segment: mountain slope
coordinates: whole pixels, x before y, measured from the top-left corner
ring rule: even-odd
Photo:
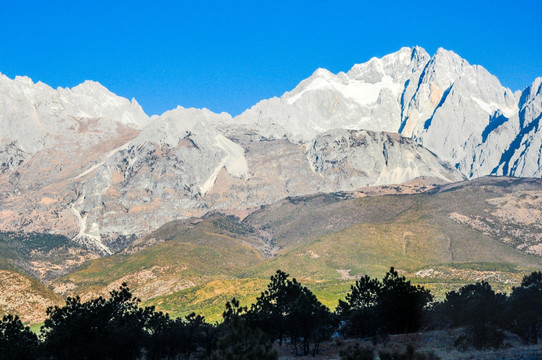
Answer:
[[[50,289],[32,278],[15,271],[4,270],[0,270],[0,316],[7,314],[18,314],[23,322],[36,323],[44,320],[46,316],[46,310],[49,306],[62,305],[62,299]]]
[[[503,291],[518,283],[526,272],[542,269],[540,217],[542,213],[542,180],[488,177],[473,181],[439,186],[419,194],[401,194],[405,188],[386,186],[375,188],[369,193],[322,194],[288,199],[262,208],[240,221],[231,216],[216,214],[200,219],[174,221],[132,244],[124,253],[93,261],[81,269],[54,282],[54,288],[65,289],[63,295],[81,293],[86,297],[104,293],[124,281],[148,304],[157,304],[160,308],[181,315],[199,308],[209,315],[220,313],[225,298],[236,296],[251,301],[261,290],[267,278],[280,268],[307,283],[326,299],[327,305],[332,306],[356,277],[365,274],[381,277],[392,265],[419,283],[429,284],[438,294],[467,282],[486,279]]]
[[[431,58],[423,48],[403,48],[395,53],[356,65],[346,73],[333,74],[321,68],[290,92],[286,92],[282,97],[262,101],[221,127],[227,134],[233,134],[254,131],[268,138],[287,138],[293,142],[308,142],[318,134],[336,128],[396,132],[412,138],[434,153],[442,160],[450,163],[470,179],[491,174],[501,161],[507,162],[514,147],[513,141],[520,133],[529,132],[525,127],[538,116],[532,105],[528,111],[521,110],[533,95],[528,93],[540,85],[535,82],[533,86],[517,94],[502,86],[497,79],[481,66],[472,65],[451,51],[440,49]],[[531,176],[541,167],[531,161],[528,166],[512,171],[505,165],[501,175]],[[540,108],[541,100],[536,98],[534,108]],[[538,139],[540,135],[531,135]]]
[[[493,171],[496,174],[509,174],[515,176],[531,176],[538,177],[542,176],[542,167],[540,162],[542,147],[542,138],[540,121],[542,117],[542,78],[538,77],[532,85],[524,90],[521,97],[520,102],[519,121],[521,129],[505,152],[503,153],[499,164]]]
[[[53,89],[40,82],[34,84],[28,77],[18,77],[12,80],[0,74],[0,213],[1,229],[6,231],[47,232],[60,234],[73,238],[79,233],[79,219],[71,208],[79,193],[78,184],[81,175],[99,166],[110,153],[130,140],[148,123],[149,119],[135,100],[129,101],[110,92],[98,83],[89,81],[70,89]]]
[[[59,235],[36,233],[24,233],[0,232],[0,269],[19,272],[32,277],[43,283],[48,283],[57,278],[73,270],[85,262],[98,257],[90,251],[74,243],[65,236]]]
[[[401,108],[400,104],[405,84],[415,83],[430,57],[422,48],[404,48],[397,52],[386,56],[381,59],[375,58],[366,63],[356,65],[348,72],[335,75],[324,69],[318,69],[307,79],[302,81],[296,88],[279,98],[264,100],[231,121],[233,125],[254,129],[266,137],[280,138],[285,135],[292,142],[312,140],[319,133],[338,128],[396,132],[400,126]]]
[[[462,175],[415,143],[399,136],[374,132],[335,130],[317,136],[311,143],[297,144],[281,139],[255,138],[250,134],[228,139],[212,124],[224,124],[232,120],[228,114],[215,114],[207,110],[177,108],[149,119],[142,113],[137,113],[137,104],[115,96],[96,83],[88,82],[72,89],[53,90],[42,84],[20,79],[11,80],[4,78],[2,85],[9,90],[14,102],[29,92],[28,105],[39,109],[42,101],[58,104],[58,109],[51,105],[37,112],[36,119],[57,125],[56,137],[47,131],[41,135],[45,141],[42,149],[29,154],[15,146],[16,139],[4,147],[5,171],[0,177],[0,220],[4,231],[53,232],[65,235],[99,255],[105,255],[121,251],[135,238],[171,220],[202,215],[209,211],[218,210],[243,216],[262,205],[278,201],[283,198],[320,192],[347,191],[374,184],[401,183],[422,176],[448,181],[462,180]],[[10,126],[20,112],[9,110],[4,126]],[[115,106],[120,118],[115,117]]]
[[[128,283],[138,297],[145,299],[157,297],[218,279],[230,279],[242,277],[245,271],[263,261],[262,253],[266,247],[265,243],[251,235],[250,231],[237,223],[234,219],[220,216],[211,216],[202,220],[198,219],[186,220],[167,224],[146,237],[137,241],[122,254],[98,259],[89,263],[85,268],[67,275],[54,283],[53,287],[63,295],[81,293],[86,298],[107,293],[124,282]]]
[[[0,231],[49,233],[63,235],[100,256],[122,251],[135,239],[171,220],[200,216],[215,210],[244,217],[260,207],[290,196],[357,190],[367,186],[404,183],[422,177],[451,182],[488,175],[540,176],[542,167],[539,160],[542,134],[539,130],[542,102],[540,78],[522,92],[513,93],[482,67],[470,64],[455,53],[440,48],[432,57],[423,48],[413,47],[355,65],[346,73],[333,74],[323,68],[279,98],[263,100],[234,119],[228,114],[215,114],[207,110],[178,108],[149,118],[136,102],[115,95],[96,82],[88,81],[71,89],[54,89],[23,77],[12,79],[0,74]]]

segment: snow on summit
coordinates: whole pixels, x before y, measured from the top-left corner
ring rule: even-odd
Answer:
[[[502,86],[498,79],[481,66],[472,65],[451,50],[439,49],[432,57],[421,47],[405,47],[394,53],[354,65],[346,72],[333,73],[321,68],[279,98],[264,99],[233,119],[228,113],[216,114],[208,110],[180,107],[149,118],[137,102],[116,95],[96,81],[87,81],[72,88],[54,88],[26,77],[9,78],[0,74],[0,192],[7,195],[0,205],[0,226],[4,229],[48,232],[55,229],[102,252],[114,252],[116,237],[127,237],[153,229],[173,219],[202,215],[213,210],[241,213],[287,197],[324,192],[349,191],[365,186],[407,182],[421,176],[450,182],[487,175],[542,176],[541,154],[542,78],[537,78],[530,87],[516,93]]]

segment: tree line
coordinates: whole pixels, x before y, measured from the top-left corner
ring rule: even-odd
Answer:
[[[385,339],[388,335],[415,332],[425,329],[464,328],[463,334],[456,340],[456,346],[482,348],[502,346],[505,330],[518,335],[527,345],[539,342],[542,322],[542,272],[534,272],[524,277],[520,285],[514,288],[509,296],[495,292],[487,282],[478,282],[447,293],[444,301],[435,301],[430,291],[419,285],[414,285],[392,267],[381,280],[367,276],[358,279],[333,312],[321,303],[309,289],[279,269],[272,277],[267,287],[250,307],[243,307],[235,298],[226,303],[222,322],[213,324],[207,322],[204,317],[193,313],[183,318],[173,318],[151,306],[141,307],[125,283],[106,298],[100,297],[84,302],[78,297],[69,297],[64,305],[47,308],[47,317],[38,335],[34,334],[17,316],[5,315],[0,322],[0,359],[238,359],[278,359],[276,348],[287,342],[298,356],[319,353],[321,343],[334,337]],[[359,354],[369,354],[372,350],[357,348],[341,354],[343,359],[366,358]],[[410,358],[389,355],[380,354],[380,358]]]

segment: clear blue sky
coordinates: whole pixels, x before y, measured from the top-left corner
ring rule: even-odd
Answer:
[[[186,107],[206,107],[216,112],[227,111],[235,116],[261,99],[282,95],[320,66],[335,72],[348,70],[353,64],[396,51],[403,46],[421,45],[432,55],[439,46],[453,50],[473,64],[480,64],[498,77],[504,85],[515,90],[525,88],[538,76],[542,76],[542,6],[540,0],[516,1],[341,1],[148,1],[48,1],[2,0],[0,4],[0,72],[12,78],[16,75],[25,75],[53,86],[71,87],[87,79],[98,81],[115,93],[128,98],[135,97],[149,115],[161,113],[178,105]]]

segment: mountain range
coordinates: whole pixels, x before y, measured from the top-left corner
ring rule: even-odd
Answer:
[[[29,322],[43,321],[46,307],[62,303],[63,297],[79,295],[85,300],[103,295],[125,283],[146,303],[177,317],[195,312],[213,321],[220,319],[225,302],[235,297],[248,306],[265,288],[270,276],[279,268],[308,285],[329,308],[334,309],[338,300],[344,297],[354,280],[365,274],[375,277],[382,277],[391,265],[414,282],[425,285],[440,299],[446,292],[476,281],[488,281],[494,289],[509,292],[529,272],[542,269],[542,180],[530,178],[485,177],[473,180],[441,185],[431,185],[420,179],[401,185],[384,185],[347,192],[290,197],[258,209],[243,219],[219,213],[168,222],[156,230],[136,239],[117,254],[100,257],[65,237],[39,234],[0,234],[0,313],[16,313]]]
[[[403,183],[419,177],[431,178],[436,182],[451,182],[491,175],[538,177],[542,174],[541,155],[542,78],[537,78],[530,87],[515,93],[501,85],[496,77],[480,66],[470,64],[453,52],[439,49],[432,57],[421,47],[413,47],[354,66],[346,73],[333,74],[324,69],[318,69],[294,89],[277,98],[263,100],[236,117],[200,109],[176,108],[161,115],[148,117],[136,101],[117,96],[96,82],[88,81],[71,89],[53,89],[41,82],[33,83],[29,78],[0,76],[0,224],[1,230],[62,234],[101,255],[120,251],[135,238],[152,230],[171,220],[199,216],[214,210],[243,217],[261,206],[292,196],[354,190],[361,187]]]
[[[366,273],[378,277],[393,265],[420,282],[437,284],[441,290],[458,283],[482,279],[492,280],[507,288],[518,282],[526,271],[542,268],[541,222],[542,216],[541,151],[542,77],[521,91],[512,92],[481,66],[472,65],[453,52],[440,49],[432,56],[418,46],[364,62],[336,75],[321,68],[280,97],[263,100],[236,117],[200,109],[178,107],[159,115],[147,116],[135,99],[129,100],[113,94],[97,82],[87,81],[75,87],[55,89],[25,77],[10,79],[0,73],[0,313],[14,311],[33,323],[43,318],[44,309],[70,295],[95,296],[128,281],[141,299],[178,315],[188,306],[218,315],[225,299],[241,288],[249,299],[255,296],[273,271],[280,267],[308,281],[330,307],[355,278]]]

